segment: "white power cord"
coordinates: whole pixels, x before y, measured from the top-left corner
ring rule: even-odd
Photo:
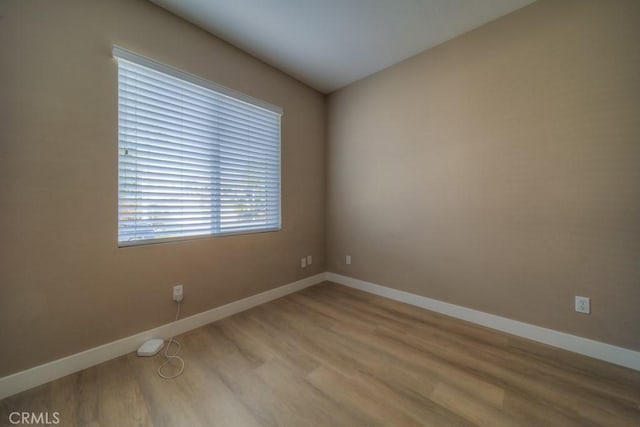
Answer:
[[[175,378],[179,376],[183,373],[185,365],[184,360],[178,355],[181,349],[181,345],[178,341],[174,340],[172,336],[168,341],[167,347],[165,348],[164,355],[166,360],[159,366],[157,372],[160,377],[164,379],[171,379]],[[180,368],[177,373],[169,376],[162,373],[162,368],[174,360],[180,363]],[[179,318],[181,303],[179,300],[176,313],[175,322]],[[169,352],[172,343],[175,343],[177,347],[175,353],[171,354]]]

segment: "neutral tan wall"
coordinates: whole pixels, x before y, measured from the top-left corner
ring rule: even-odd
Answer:
[[[640,63],[640,1],[540,0],[532,5],[345,88],[328,98],[327,213],[329,270],[444,301],[630,348],[640,351]],[[573,295],[592,297],[592,314],[588,316],[573,312]],[[353,265],[344,265],[344,254],[352,254]]]
[[[140,0],[3,0],[0,4],[0,316],[0,376],[1,376],[170,322],[175,314],[170,287],[179,282],[185,285],[184,317],[324,271],[323,211],[324,199],[324,96],[148,2]],[[282,196],[283,228],[281,232],[217,238],[117,249],[117,67],[110,50],[113,43],[283,107],[282,166]],[[304,270],[299,267],[300,256],[314,254],[314,265]]]

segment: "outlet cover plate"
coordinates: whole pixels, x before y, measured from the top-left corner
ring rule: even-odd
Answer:
[[[183,297],[183,285],[175,285],[173,288],[173,300],[177,302],[178,302],[182,301]]]
[[[590,298],[587,297],[577,296],[575,298],[575,311],[579,313],[588,314],[590,314]]]

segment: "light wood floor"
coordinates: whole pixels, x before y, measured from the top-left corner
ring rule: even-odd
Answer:
[[[103,426],[153,425],[158,426],[239,426],[276,425],[299,426],[317,425],[338,426],[368,425],[401,426],[421,425],[552,426],[640,426],[640,373],[514,337],[327,282],[179,336],[187,369],[175,380],[161,380],[155,373],[161,358],[137,358],[133,353],[0,401],[1,422],[6,423],[10,411],[59,411],[62,425]]]

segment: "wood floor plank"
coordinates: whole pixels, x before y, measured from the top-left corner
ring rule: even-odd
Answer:
[[[348,378],[333,370],[320,366],[307,377],[310,382],[316,387],[328,395],[350,408],[359,412],[364,419],[368,419],[367,425],[382,425],[383,421],[394,425],[413,426],[417,426],[421,425],[418,419],[413,418],[407,413],[390,406],[387,400],[388,394],[383,396],[378,393],[372,392],[373,390],[363,387],[358,383],[354,377]]]
[[[368,335],[363,335],[358,329],[354,330],[346,324],[331,328],[336,330],[336,333],[340,334],[354,345],[356,343],[366,347],[366,352],[374,352],[378,355],[386,355],[390,358],[395,358],[394,362],[406,368],[410,368],[415,375],[423,378],[427,375],[425,371],[429,371],[429,376],[437,383],[444,381],[454,381],[463,389],[471,389],[480,399],[497,406],[501,404],[503,396],[503,390],[498,387],[464,371],[452,369],[449,364],[429,357],[425,357],[425,353],[409,348],[382,340],[377,332],[381,327],[379,326]],[[401,332],[389,332],[393,334],[406,335]],[[405,336],[405,339],[412,339]]]
[[[448,383],[442,382],[436,386],[430,398],[437,403],[468,420],[475,425],[482,426],[488,426],[505,427],[522,425],[516,419],[512,418],[505,412],[501,411],[492,405],[486,405],[474,396],[462,389],[449,385]]]
[[[389,339],[389,345],[399,342],[420,352],[431,352],[433,360],[440,360],[442,363],[452,365],[461,372],[472,370],[476,373],[499,384],[505,389],[513,389],[529,393],[532,398],[543,399],[553,402],[563,402],[563,406],[574,410],[581,415],[605,425],[613,414],[620,422],[631,423],[640,416],[640,412],[629,407],[624,402],[604,398],[583,388],[577,387],[568,387],[560,381],[548,381],[549,378],[534,376],[528,373],[511,369],[497,361],[487,361],[476,353],[471,353],[464,351],[457,351],[449,346],[443,346],[437,343],[422,341],[420,337],[414,337],[408,338],[395,334],[386,333],[382,331],[377,332]]]
[[[155,371],[164,357],[138,358],[132,353],[0,401],[0,425],[7,425],[10,412],[58,412],[63,426],[314,426],[318,425],[425,426],[640,426],[640,372],[602,362],[336,284],[320,284],[178,336],[183,348],[181,354],[186,363],[183,375],[171,380],[160,379]]]
[[[306,413],[308,420],[313,420],[312,425],[334,426],[339,425],[371,425],[372,421],[366,414],[359,411],[355,408],[349,407],[336,400],[332,400],[330,396],[314,386],[303,377],[298,376],[280,359],[276,358],[257,369],[257,373],[265,382],[271,386],[282,400],[290,402],[297,413]]]
[[[348,378],[338,372],[321,365],[308,376],[310,382],[317,387],[348,405],[361,411],[373,418],[372,424],[411,426],[418,425],[461,425],[460,419],[452,423],[445,423],[442,418],[437,418],[434,412],[426,410],[425,406],[418,401],[413,400],[371,377],[367,377],[360,374]]]

